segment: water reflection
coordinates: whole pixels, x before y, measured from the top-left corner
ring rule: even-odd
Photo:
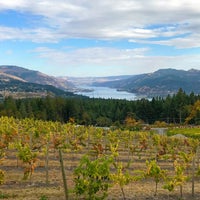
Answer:
[[[77,92],[76,94],[84,95],[89,97],[92,98],[96,98],[113,99],[118,99],[135,100],[137,98],[135,94],[133,93],[129,93],[125,91],[117,91],[116,89],[105,87],[86,86],[83,86],[82,88],[90,91],[85,91]]]

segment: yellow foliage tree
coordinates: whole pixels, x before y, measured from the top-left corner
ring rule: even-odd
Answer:
[[[198,113],[200,110],[200,100],[197,100],[193,106],[192,106],[190,114],[185,120],[185,122],[186,124],[190,122],[193,118],[195,118]]]

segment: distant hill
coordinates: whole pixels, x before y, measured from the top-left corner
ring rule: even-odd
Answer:
[[[4,65],[0,66],[0,72],[20,78],[27,82],[40,84],[45,85],[51,85],[60,89],[68,91],[72,89],[74,87],[72,83],[70,83],[65,79],[58,78],[53,76],[49,76],[45,74],[38,71],[32,70],[31,70],[17,66],[7,65]]]
[[[70,82],[74,84],[74,85],[78,87],[78,86],[89,85],[94,85],[92,84],[97,82],[99,83],[103,83],[112,81],[116,81],[130,78],[131,77],[133,76],[129,75],[122,75],[120,76],[115,76],[99,77],[61,77],[59,78],[66,79]]]
[[[102,86],[114,88],[126,91],[140,95],[144,95],[148,97],[159,96],[167,96],[168,94],[172,94],[176,93],[181,87],[186,93],[190,93],[193,92],[199,95],[200,91],[200,71],[198,70],[192,69],[187,71],[183,70],[179,70],[168,68],[170,69],[161,69],[152,73],[142,74],[138,75],[134,75],[126,79],[115,81],[99,82],[93,83],[93,85],[98,86]]]
[[[36,71],[26,69],[21,67],[13,66],[0,66],[0,96],[10,96],[10,95],[16,98],[35,97],[40,97],[48,95],[53,96],[73,96],[75,95],[71,92],[66,91],[67,88],[65,84],[64,86],[57,80],[56,82],[56,78],[46,75]]]
[[[183,70],[170,69],[161,69],[156,71],[152,73],[141,74],[137,75],[114,76],[102,77],[86,77],[82,78],[76,77],[59,77],[49,76],[38,71],[31,70],[16,66],[2,65],[0,68],[0,96],[4,96],[12,94],[17,98],[24,97],[44,96],[48,94],[55,96],[74,96],[73,92],[83,90],[82,86],[87,85],[101,86],[106,87],[115,88],[118,90],[128,91],[129,92],[134,93],[139,96],[150,97],[161,96],[165,96],[175,94],[181,88],[187,93],[193,92],[196,94],[200,94],[200,70],[191,69],[187,71]],[[79,87],[81,85],[81,90]]]

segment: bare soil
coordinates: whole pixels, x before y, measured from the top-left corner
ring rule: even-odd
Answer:
[[[6,178],[4,184],[0,186],[0,199],[17,200],[65,200],[60,164],[58,154],[50,151],[49,164],[49,185],[46,184],[45,163],[45,158],[42,154],[37,161],[37,166],[32,176],[31,180],[23,180],[23,170],[24,165],[21,161],[17,161],[15,151],[8,151],[6,157],[2,163],[0,168],[5,171]],[[163,183],[159,183],[157,196],[154,196],[155,185],[154,180],[148,179],[130,183],[126,187],[125,185],[124,191],[126,195],[126,200],[181,200],[179,199],[188,200],[192,199],[195,200],[200,200],[200,180],[196,178],[195,185],[195,195],[196,196],[192,197],[191,185],[191,181],[188,181],[183,187],[183,196],[184,197],[180,198],[180,192],[178,186],[174,191],[170,192],[162,188]],[[63,153],[64,161],[67,180],[69,191],[69,199],[71,200],[80,198],[76,197],[73,191],[74,186],[73,179],[73,170],[77,165],[83,153]],[[119,200],[123,199],[122,194],[118,185],[113,185],[109,190],[108,200]],[[133,162],[132,169],[140,169],[145,166],[145,159],[135,159],[135,162]],[[171,163],[169,163],[162,161],[159,163],[169,169],[171,167]],[[128,155],[125,153],[121,158],[125,164]]]

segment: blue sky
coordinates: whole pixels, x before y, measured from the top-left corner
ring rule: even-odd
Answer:
[[[58,76],[102,76],[149,73],[164,68],[171,68],[188,70],[192,68],[200,69],[200,1],[196,0],[121,0],[103,0],[99,1],[83,0],[0,0],[0,65],[15,65],[31,69],[40,71],[49,75]]]

